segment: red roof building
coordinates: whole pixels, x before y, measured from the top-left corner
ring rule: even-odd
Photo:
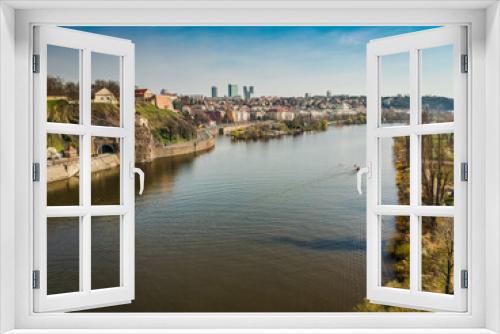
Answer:
[[[150,90],[146,88],[142,89],[135,89],[135,97],[136,103],[153,102],[154,97],[154,93]]]

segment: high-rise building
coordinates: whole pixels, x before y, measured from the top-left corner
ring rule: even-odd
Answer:
[[[305,93],[305,97],[306,99],[310,97],[310,94],[309,93]]]
[[[228,84],[228,96],[230,97],[234,97],[238,96],[238,86],[235,84]]]
[[[326,95],[327,98],[329,98],[333,95],[332,94],[330,90],[327,90]]]
[[[218,91],[216,86],[212,86],[211,89],[211,97],[213,98],[217,98],[218,96]]]
[[[250,94],[254,94],[254,86],[250,86],[249,88]]]
[[[252,86],[246,87],[248,86],[244,86],[243,88],[243,92],[245,100],[249,100],[254,91],[254,87]]]

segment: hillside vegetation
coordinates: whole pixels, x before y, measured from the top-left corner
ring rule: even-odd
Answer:
[[[181,115],[171,110],[165,109],[160,109],[151,104],[136,104],[136,117],[138,116],[147,120],[151,133],[156,140],[164,145],[171,144],[193,139],[196,135],[196,128],[191,119],[189,118],[185,118]]]
[[[70,103],[69,101],[60,99],[62,100],[51,100],[47,101],[47,121],[52,122],[77,124],[80,122],[79,115],[79,103],[75,101]],[[117,105],[102,103],[92,103],[91,110],[91,121],[92,125],[109,126],[119,126],[119,106]]]
[[[161,144],[166,145],[185,141],[193,139],[196,135],[196,128],[190,118],[185,118],[172,110],[160,109],[151,104],[136,104],[136,118],[142,118],[147,120],[149,130],[155,141]],[[79,104],[76,102],[71,102],[62,99],[60,100],[51,100],[47,101],[47,121],[52,122],[77,124],[80,122],[79,115]],[[92,103],[91,121],[92,125],[107,126],[120,126],[119,105],[103,103]],[[78,136],[74,136],[50,134],[47,140],[48,147],[54,147],[59,153],[71,146],[78,148],[79,144]]]
[[[47,122],[67,123],[78,124],[79,122],[79,103],[70,103],[65,100],[48,100],[47,103]]]

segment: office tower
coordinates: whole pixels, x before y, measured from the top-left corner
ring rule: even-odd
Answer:
[[[248,86],[244,86],[243,89],[244,96],[245,100],[249,100],[250,99],[253,92],[253,86],[247,87]]]
[[[326,95],[327,98],[329,98],[333,95],[332,94],[330,90],[327,90]]]
[[[235,84],[229,84],[228,87],[228,96],[230,97],[234,97],[238,96],[238,86]]]
[[[211,89],[211,96],[212,98],[216,98],[218,97],[218,93],[217,88],[216,86],[212,86]]]

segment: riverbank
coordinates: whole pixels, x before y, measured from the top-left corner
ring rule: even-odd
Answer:
[[[139,126],[139,128],[136,123],[136,144],[135,148],[136,156],[136,162],[150,162],[158,158],[164,158],[187,155],[201,153],[213,149],[215,146],[215,135],[208,129],[201,129],[197,130],[196,139],[178,142],[174,144],[166,145],[155,139],[151,132],[147,127]]]
[[[199,135],[198,139],[185,142],[166,146],[160,145],[152,146],[148,156],[149,161],[160,158],[179,156],[201,153],[215,148],[215,139],[213,135],[207,131]],[[49,160],[47,167],[47,182],[50,183],[66,180],[79,175],[80,169],[79,158],[59,158],[61,159]],[[113,154],[107,153],[92,157],[91,164],[92,173],[98,172],[116,167],[120,165],[120,159],[119,154]]]
[[[215,137],[207,130],[199,131],[197,139],[176,144],[169,145],[165,146],[161,145],[155,145],[152,149],[150,154],[149,161],[159,158],[164,158],[181,156],[195,154],[205,152],[210,150],[215,147]]]
[[[80,171],[80,160],[77,158],[61,158],[54,160],[50,160],[47,166],[47,182],[50,183],[65,180],[75,176],[78,176]],[[120,158],[118,154],[101,154],[91,158],[91,169],[93,173],[119,166],[120,162]]]
[[[421,287],[422,291],[451,295],[454,293],[454,256],[453,219],[445,217],[421,217]],[[421,200],[424,205],[445,206],[450,206],[454,204],[453,177],[453,134],[423,136],[421,144],[422,158],[421,192],[422,196]],[[393,230],[383,251],[386,258],[391,262],[384,286],[405,289],[410,289],[410,227],[409,216],[397,216],[392,223]],[[401,205],[410,202],[410,173],[409,138],[403,137],[396,137],[393,142],[392,149],[392,157],[395,172],[394,181],[397,191],[397,203]],[[415,310],[383,305],[371,304],[368,300],[364,301],[355,307],[356,311],[370,312],[407,311],[415,312]]]

